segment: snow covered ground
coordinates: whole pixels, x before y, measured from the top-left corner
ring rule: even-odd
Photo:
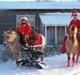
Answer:
[[[22,66],[18,67],[16,66],[15,62],[9,61],[5,63],[0,63],[0,75],[80,75],[80,65],[78,65],[73,68],[70,67],[69,69],[66,65],[67,58],[66,54],[62,54],[64,55],[60,54],[62,55],[50,56],[45,58],[46,67],[45,65],[44,69],[38,69],[30,67],[20,67]]]

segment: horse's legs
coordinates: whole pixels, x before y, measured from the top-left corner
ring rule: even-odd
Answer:
[[[73,55],[72,60],[72,66],[74,66],[75,62],[75,55]]]
[[[76,59],[75,61],[77,65],[78,61],[79,56],[77,54]]]
[[[68,54],[68,58],[67,65],[69,68],[70,64],[70,54]]]
[[[78,61],[78,55],[73,55],[72,62],[72,66],[76,65]]]
[[[18,65],[19,67],[19,63],[20,64],[22,60],[22,56],[20,51],[16,53],[14,53],[14,55],[17,67]]]

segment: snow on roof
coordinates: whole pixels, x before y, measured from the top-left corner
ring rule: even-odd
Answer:
[[[22,2],[23,1],[19,2],[21,1],[15,2],[9,2],[5,1],[7,2],[0,2],[0,9],[80,9],[80,2],[26,2],[24,1]]]
[[[71,14],[72,13],[47,13],[45,14],[40,14],[40,18],[42,22],[43,25],[47,25],[50,26],[48,25],[52,26],[50,25],[54,26],[52,25],[56,26],[54,25],[58,26],[61,25],[59,26],[64,26],[69,25],[70,20],[72,19]],[[80,18],[80,15],[77,17]]]

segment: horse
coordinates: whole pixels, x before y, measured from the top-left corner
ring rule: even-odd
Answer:
[[[4,33],[4,42],[9,45],[9,46],[11,49],[16,61],[17,65],[18,65],[17,61],[20,59],[22,59],[22,56],[21,51],[23,47],[21,43],[20,42],[20,37],[17,32],[13,31],[9,31],[8,33],[7,31],[5,35]],[[34,45],[33,48],[40,48],[40,51],[44,53],[45,47],[45,38],[42,34],[38,34],[40,35],[42,39],[42,43],[39,45]],[[41,55],[41,61],[43,62],[44,55],[45,54]],[[26,37],[25,36],[25,38],[26,38]]]
[[[66,52],[68,57],[67,66],[70,66],[70,60],[71,62],[72,67],[73,66],[77,63],[78,57],[77,59],[78,55],[79,44],[77,36],[78,32],[78,28],[74,25],[72,26],[71,27],[69,33],[66,39],[65,44]],[[71,58],[72,56],[72,60]]]
[[[13,53],[17,66],[19,65],[18,61],[22,60],[21,50],[22,48],[20,43],[19,42],[19,34],[18,36],[17,32],[13,31],[6,31],[4,34],[4,43],[10,47],[12,53]]]

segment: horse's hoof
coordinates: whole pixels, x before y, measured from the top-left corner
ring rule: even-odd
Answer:
[[[19,64],[20,63],[16,62],[16,65],[19,66]]]
[[[67,65],[67,67],[70,67],[70,65]]]
[[[75,65],[78,65],[78,63],[75,63]]]
[[[21,59],[20,61],[16,61],[16,65],[19,66],[19,65],[22,61]]]

